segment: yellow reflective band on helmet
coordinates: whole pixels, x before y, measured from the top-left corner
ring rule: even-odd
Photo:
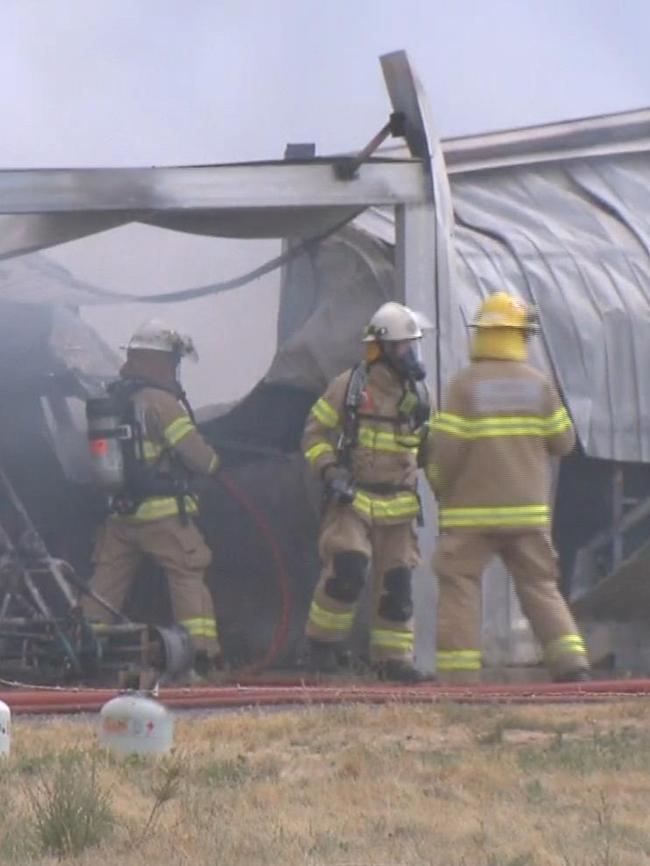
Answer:
[[[142,450],[143,456],[146,461],[153,461],[160,457],[164,450],[164,446],[151,440],[145,439],[142,444]]]
[[[586,656],[587,652],[583,637],[579,634],[567,634],[556,639],[547,644],[544,650],[546,660],[551,663],[558,660],[563,656],[577,654]]]
[[[372,629],[370,637],[371,644],[374,648],[395,649],[410,653],[413,651],[414,640],[413,633],[409,632],[385,629]]]
[[[416,454],[421,443],[421,439],[418,435],[406,434],[401,437],[390,431],[380,431],[373,427],[361,424],[359,428],[358,433],[358,442],[359,446],[372,450],[399,453],[410,452]]]
[[[390,519],[394,518],[409,519],[418,515],[420,508],[419,502],[415,494],[408,493],[396,495],[391,498],[383,498],[375,497],[360,490],[355,496],[352,505],[360,513],[370,518],[377,519]]]
[[[202,617],[194,617],[180,620],[179,624],[184,627],[193,638],[203,637],[216,639],[218,636],[217,624],[214,618]]]
[[[465,527],[530,526],[545,525],[550,519],[550,510],[548,505],[521,506],[452,508],[440,508],[439,521],[441,528],[458,527]]]
[[[306,451],[305,450],[304,457],[312,466],[318,458],[324,454],[328,453],[334,456],[334,448],[329,443],[321,442],[314,445]]]
[[[339,414],[329,403],[325,398],[320,398],[314,405],[311,410],[311,414],[324,426],[333,429],[339,425]]]
[[[455,650],[445,651],[439,650],[436,655],[437,663],[436,661],[437,669],[443,671],[475,671],[481,669],[482,661],[482,654],[480,650]]]
[[[347,632],[352,626],[354,618],[354,610],[350,611],[329,611],[320,606],[316,601],[313,601],[310,607],[309,614],[309,622],[325,631],[340,632]]]
[[[154,497],[144,501],[133,515],[128,515],[123,519],[138,521],[144,521],[155,520],[178,515],[179,511],[177,499],[174,497]],[[198,506],[196,500],[191,496],[185,496],[185,512],[188,514],[195,514],[198,510]]]
[[[174,447],[187,435],[195,429],[194,425],[188,415],[182,415],[167,426],[164,431],[164,437],[169,446]]]
[[[450,413],[440,412],[432,423],[432,429],[455,437],[469,440],[474,439],[507,436],[527,436],[550,437],[570,429],[572,425],[566,409],[563,407],[548,417],[524,416],[500,416],[476,418],[468,418]]]

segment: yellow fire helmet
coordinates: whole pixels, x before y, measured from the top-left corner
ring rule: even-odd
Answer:
[[[505,292],[498,292],[491,295],[482,303],[472,324],[476,328],[516,328],[529,331],[537,329],[535,310],[516,297]]]
[[[472,325],[476,330],[472,341],[471,352],[472,358],[476,360],[485,359],[524,361],[528,354],[528,338],[537,328],[535,310],[515,297],[505,292],[497,292],[488,297],[481,305]]]

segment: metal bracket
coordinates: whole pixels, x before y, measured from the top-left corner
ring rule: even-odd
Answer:
[[[389,136],[398,137],[404,137],[406,128],[406,118],[402,112],[393,112],[390,116],[389,120],[367,145],[356,156],[342,157],[333,164],[334,173],[337,179],[347,181],[355,179],[358,174],[358,169]]]

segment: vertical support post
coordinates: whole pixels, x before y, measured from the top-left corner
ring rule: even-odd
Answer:
[[[623,560],[624,551],[623,544],[623,535],[621,529],[621,522],[623,517],[624,501],[624,473],[621,464],[616,464],[613,469],[612,482],[612,525],[613,529],[612,570],[615,571]]]
[[[400,205],[395,208],[396,235],[395,250],[395,299],[429,315],[434,325],[437,311],[434,307],[435,261],[435,214],[432,202],[424,205]],[[431,571],[431,562],[435,545],[437,514],[435,501],[427,484],[421,482],[420,491],[425,527],[417,533],[422,559],[421,565],[414,571],[413,588],[415,607],[415,654],[418,665],[424,669],[433,669],[435,661],[435,634],[436,584]],[[422,342],[423,358],[428,372],[427,381],[435,399],[439,387],[438,334],[426,335]]]
[[[396,298],[413,309],[423,311],[429,315],[436,326],[437,311],[434,306],[435,266],[435,211],[432,203],[411,205],[400,205],[395,208],[396,239],[395,252]],[[439,368],[438,333],[434,332],[423,340],[423,352],[429,376],[429,382],[432,392],[437,395],[439,391]]]

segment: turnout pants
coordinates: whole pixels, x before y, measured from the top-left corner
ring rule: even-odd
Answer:
[[[499,556],[512,577],[522,610],[544,650],[546,664],[553,676],[589,668],[585,646],[572,615],[558,588],[559,573],[556,554],[548,530],[540,530],[491,533],[443,531],[439,537],[433,564],[439,579],[437,621],[437,660],[438,678],[444,682],[476,682],[480,679],[481,657],[481,575],[495,554]]]
[[[306,630],[308,638],[326,642],[343,642],[348,636],[353,624],[357,604],[370,566],[373,582],[370,650],[372,661],[395,659],[411,661],[413,656],[413,609],[411,589],[411,570],[419,563],[419,549],[411,521],[392,524],[379,524],[366,521],[350,506],[331,504],[325,516],[319,542],[322,570],[311,604]]]
[[[197,527],[191,522],[185,526],[178,517],[168,517],[153,521],[138,523],[113,515],[106,522],[100,532],[93,556],[95,568],[90,587],[116,609],[120,610],[144,557],[149,555],[164,571],[168,582],[174,619],[188,630],[196,651],[203,651],[212,657],[219,655],[217,627],[212,599],[204,580],[204,573],[211,560],[211,553]],[[84,613],[89,619],[107,623],[112,621],[112,615],[92,598],[86,595],[82,601]]]

